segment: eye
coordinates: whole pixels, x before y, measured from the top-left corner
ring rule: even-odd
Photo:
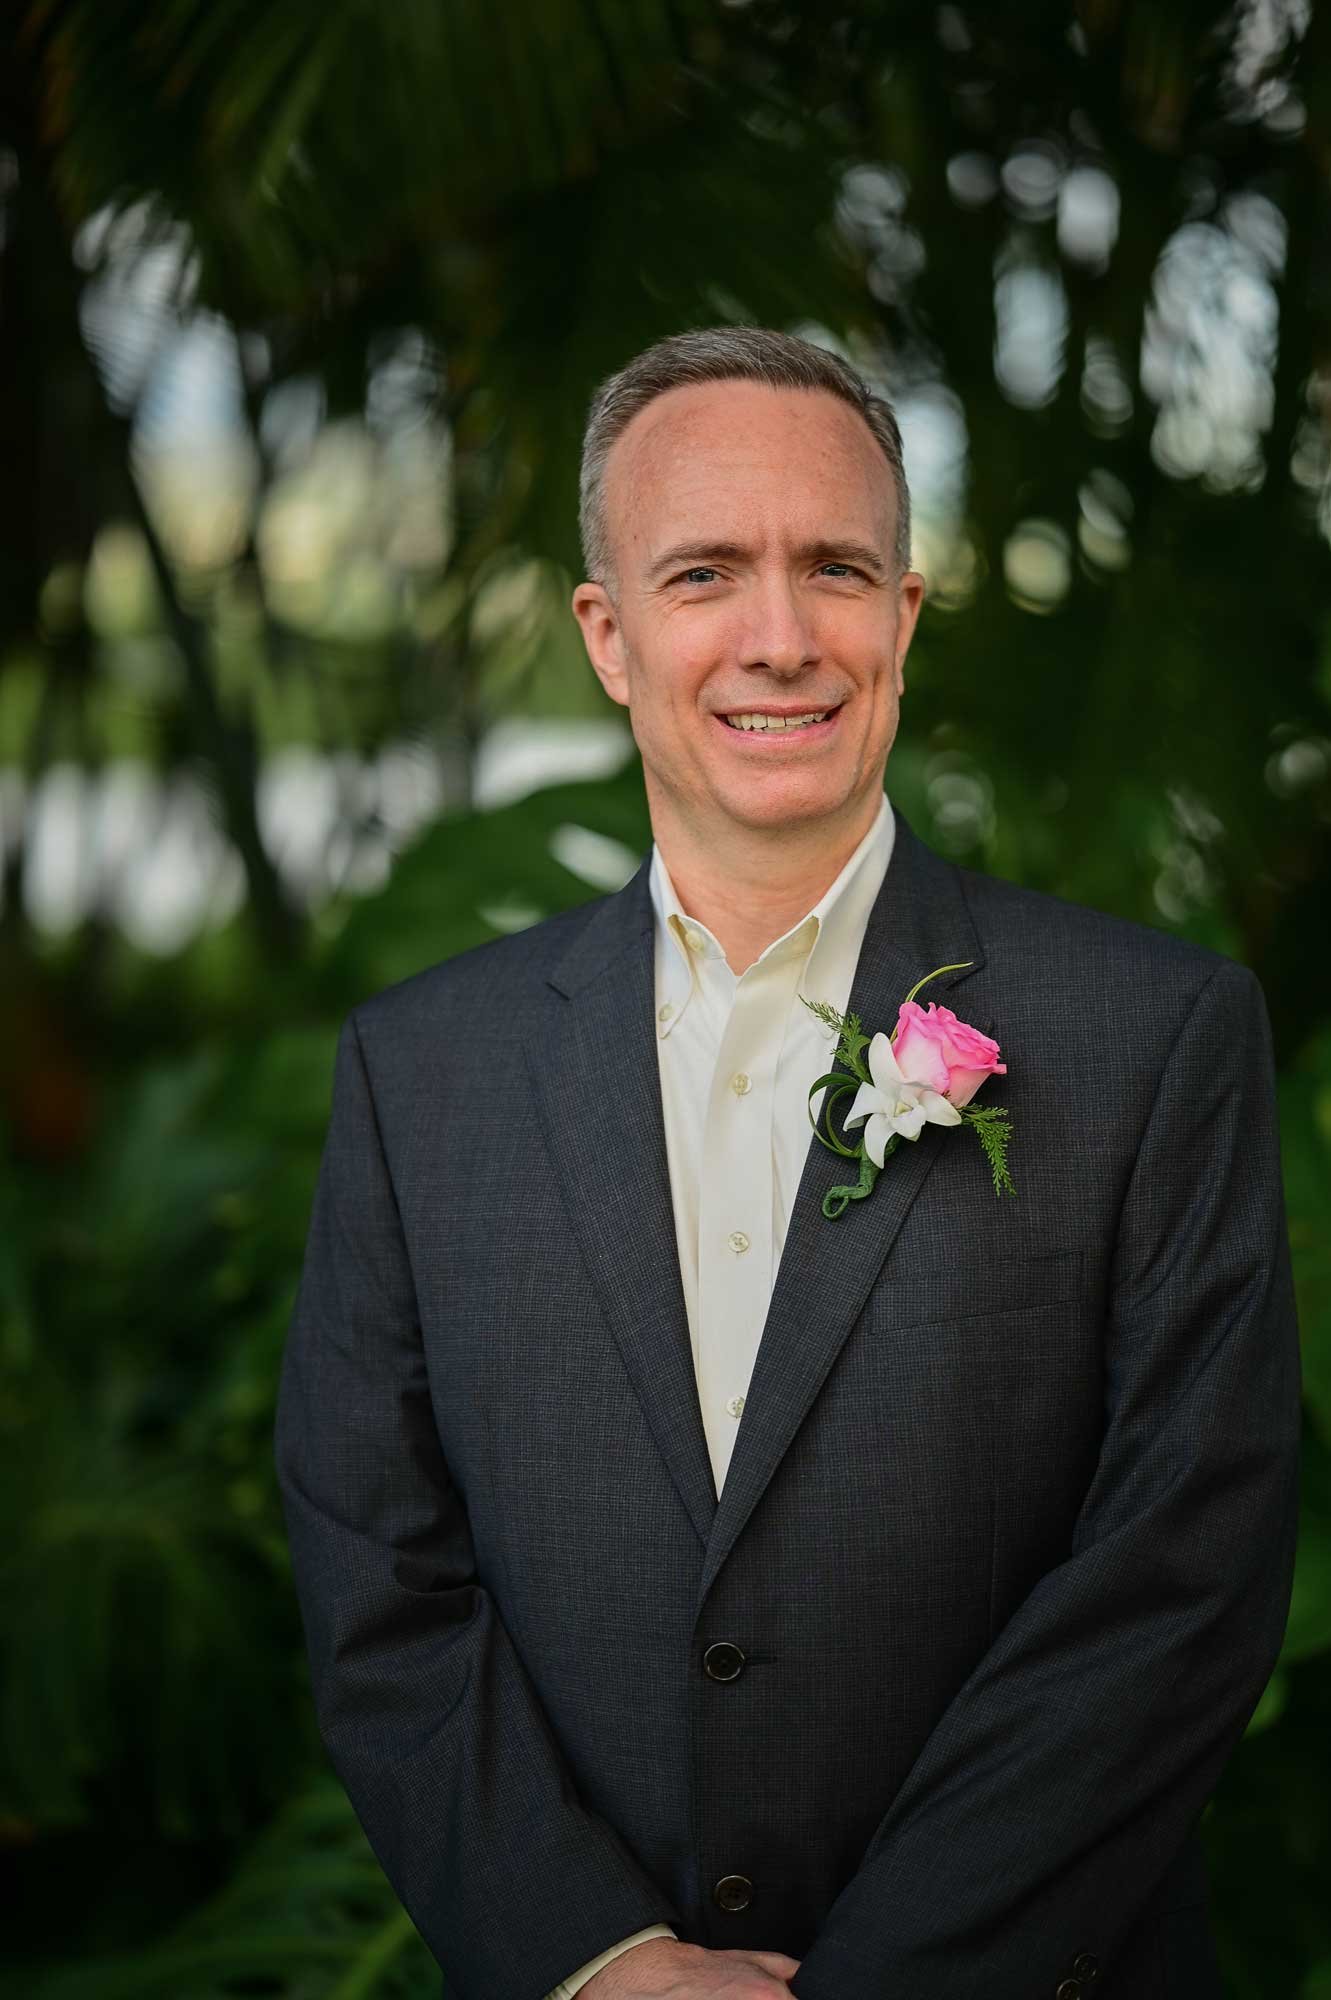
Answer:
[[[865,572],[852,565],[833,560],[821,564],[820,569],[837,569],[866,581]]]
[[[706,566],[698,566],[680,574],[681,578],[674,579],[677,581],[681,580],[690,581],[699,577],[706,579],[712,578],[717,574],[716,570]]]

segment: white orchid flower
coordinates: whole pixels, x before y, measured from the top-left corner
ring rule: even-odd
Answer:
[[[886,1145],[893,1132],[908,1140],[916,1139],[925,1122],[952,1127],[963,1122],[960,1111],[943,1095],[927,1084],[909,1080],[901,1073],[889,1035],[880,1031],[869,1041],[867,1058],[872,1084],[862,1084],[844,1121],[846,1128],[865,1120],[864,1149],[877,1167],[884,1166]]]

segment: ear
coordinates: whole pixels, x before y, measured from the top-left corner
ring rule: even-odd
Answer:
[[[898,697],[904,692],[904,661],[914,633],[926,590],[925,577],[918,571],[906,570],[898,583],[897,628],[894,668]]]
[[[574,591],[571,602],[573,613],[579,624],[587,654],[601,683],[612,700],[626,708],[630,703],[624,639],[617,610],[605,586],[597,582],[583,581]]]

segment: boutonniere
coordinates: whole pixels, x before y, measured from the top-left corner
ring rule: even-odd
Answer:
[[[991,1165],[996,1193],[1015,1191],[1005,1160],[1012,1127],[1002,1107],[966,1108],[989,1074],[1006,1074],[997,1042],[958,1019],[951,1010],[931,1002],[926,1010],[914,998],[922,987],[939,974],[973,962],[937,967],[916,984],[900,1007],[891,1037],[881,1031],[866,1037],[856,1013],[840,1014],[827,1003],[800,999],[839,1035],[836,1056],[853,1072],[850,1078],[835,1070],[817,1078],[808,1094],[830,1085],[819,1114],[829,1127],[825,1136],[810,1108],[814,1133],[825,1146],[846,1158],[859,1160],[859,1183],[831,1188],[823,1199],[823,1214],[835,1220],[851,1201],[868,1196],[882,1167],[903,1138],[915,1141],[926,1122],[944,1126],[971,1125]],[[832,1103],[853,1089],[857,1093],[843,1124],[865,1124],[859,1144],[846,1146],[830,1127]],[[867,1066],[861,1053],[867,1047]]]

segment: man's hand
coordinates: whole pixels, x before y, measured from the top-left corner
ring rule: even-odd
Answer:
[[[712,1950],[675,1939],[653,1938],[631,1947],[597,1973],[580,1989],[579,2000],[781,2000],[790,1993],[787,1981],[796,1974],[800,1961],[778,1952],[730,1949]]]

